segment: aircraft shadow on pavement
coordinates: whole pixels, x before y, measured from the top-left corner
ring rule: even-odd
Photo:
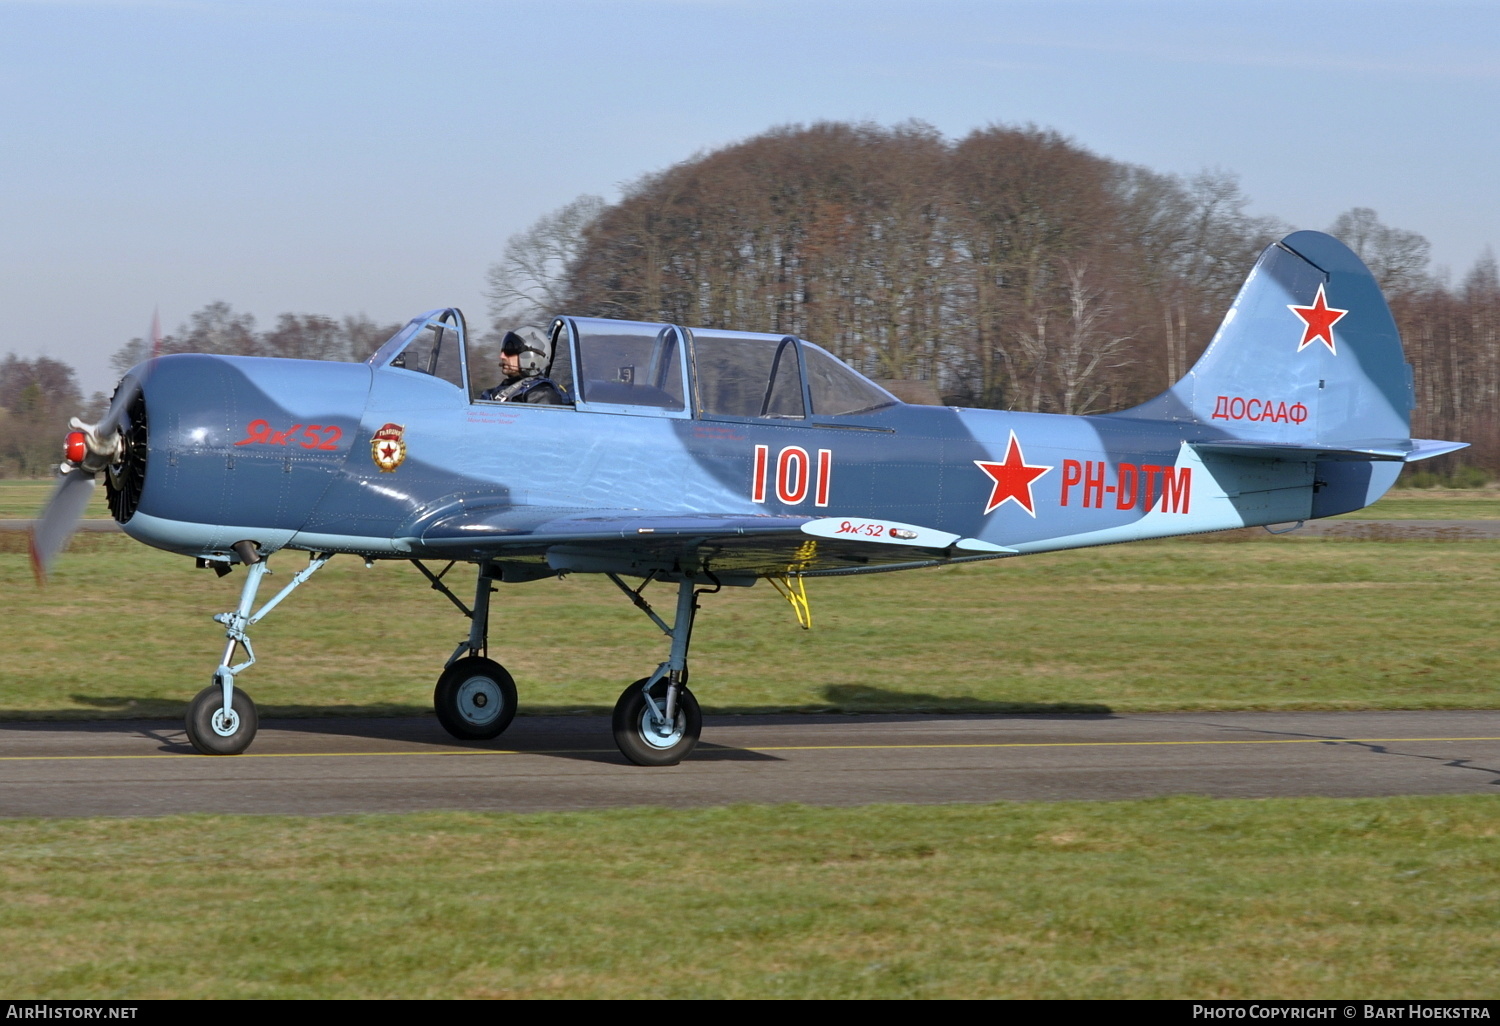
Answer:
[[[705,701],[704,715],[762,716],[777,715],[804,716],[810,714],[912,715],[919,718],[934,715],[1023,715],[1032,717],[1052,715],[1069,718],[1115,718],[1111,707],[1103,703],[1011,701],[905,691],[862,684],[842,684],[823,687],[824,703],[738,705]],[[106,721],[77,708],[82,706],[97,710],[107,719],[181,719],[186,703],[157,697],[77,695],[69,696],[75,707],[56,710],[27,710],[14,723],[45,721],[79,724]],[[372,720],[409,718],[434,720],[430,704],[381,703],[368,705],[262,704],[259,710],[262,719]],[[599,704],[549,704],[527,703],[523,692],[520,719],[611,717],[612,706]]]
[[[1074,719],[1083,717],[1114,718],[1112,707],[1101,703],[1011,701],[974,698],[970,696],[938,695],[901,691],[860,684],[829,685],[823,689],[825,697],[841,713],[876,713],[961,714],[984,713],[992,714],[1059,715]]]
[[[441,728],[428,704],[388,704],[364,706],[334,705],[266,705],[260,711],[262,726],[275,730],[385,742],[404,742],[454,749],[532,752],[561,758],[606,763],[623,763],[611,733],[609,705],[528,705],[507,732],[494,740],[468,741],[451,737]],[[738,706],[711,704],[705,711],[706,717],[757,716],[788,724],[808,721],[808,716],[877,716],[884,721],[923,720],[939,715],[1077,719],[1112,719],[1117,714],[1101,703],[1008,701],[912,692],[861,684],[839,684],[823,688],[826,704]],[[78,695],[68,696],[76,705],[71,709],[25,711],[25,719],[0,721],[0,730],[129,733],[159,741],[163,753],[192,753],[182,724],[183,703],[155,697]],[[693,752],[692,761],[781,761],[777,756],[715,743],[710,736]]]
[[[362,718],[334,717],[319,719],[270,717],[261,720],[262,729],[428,744],[444,748],[480,751],[514,751],[589,762],[620,763],[625,762],[615,743],[607,716],[558,716],[532,715],[518,716],[504,734],[491,740],[461,740],[448,735],[430,712],[422,716],[393,718]],[[774,756],[706,741],[699,744],[691,757],[694,761],[710,758],[716,761],[782,761]]]
[[[262,716],[260,726],[265,730],[374,741],[421,744],[435,749],[520,752],[581,761],[618,764],[626,762],[614,742],[608,716],[560,716],[532,715],[518,717],[504,734],[492,740],[462,740],[447,734],[430,711],[413,709],[410,715],[349,716],[347,707],[303,707],[312,715]],[[128,734],[157,741],[161,753],[193,754],[180,714],[173,717],[144,715],[129,719],[80,719],[74,709],[44,721],[45,713],[31,713],[34,718],[0,723],[0,732],[63,732],[97,734]],[[690,758],[694,761],[734,761],[779,762],[780,757],[708,741],[701,742]]]

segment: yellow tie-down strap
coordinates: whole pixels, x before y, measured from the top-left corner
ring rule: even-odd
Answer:
[[[812,618],[809,601],[806,593],[805,578],[798,576],[787,575],[780,578],[771,577],[766,579],[791,603],[800,628],[810,630],[812,626]]]

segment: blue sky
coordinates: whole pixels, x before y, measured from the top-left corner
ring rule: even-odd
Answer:
[[[0,0],[0,314],[11,329],[0,350],[52,355],[78,366],[86,391],[111,385],[107,356],[129,337],[144,334],[157,304],[167,331],[207,302],[223,299],[269,323],[278,312],[361,313],[392,322],[433,306],[457,305],[484,321],[483,276],[510,234],[585,191],[612,197],[632,178],[776,125],[820,120],[927,121],[952,137],[992,122],[1052,127],[1102,155],[1176,173],[1217,166],[1239,174],[1254,211],[1320,229],[1349,206],[1374,206],[1386,223],[1426,234],[1436,261],[1460,276],[1488,246],[1500,244],[1500,5],[1471,3],[1052,2],[796,3],[684,0],[532,3],[375,0]]]

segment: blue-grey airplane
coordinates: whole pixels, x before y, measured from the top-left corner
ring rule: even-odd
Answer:
[[[511,723],[518,703],[513,679],[488,653],[489,598],[496,587],[584,572],[606,576],[671,639],[666,660],[620,695],[613,730],[624,757],[640,765],[674,765],[693,749],[702,728],[698,702],[687,686],[690,634],[701,595],[770,578],[798,599],[803,579],[906,569],[1331,516],[1370,505],[1392,485],[1403,464],[1461,448],[1464,443],[1411,439],[1412,378],[1391,313],[1372,275],[1348,248],[1325,234],[1298,231],[1264,251],[1199,362],[1162,396],[1109,415],[1069,416],[905,404],[815,344],[792,336],[563,316],[551,323],[549,376],[561,402],[490,400],[457,309],[418,315],[362,364],[186,354],[155,358],[127,372],[99,425],[74,424],[60,481],[32,539],[39,574],[63,546],[102,473],[112,515],[132,537],[220,572],[246,570],[237,608],[215,617],[227,630],[223,658],[186,713],[189,739],[204,754],[242,753],[257,732],[257,710],[236,679],[256,661],[248,631],[335,555],[412,561],[469,619],[468,635],[447,660],[433,698],[440,723],[457,738],[495,738]],[[268,561],[287,549],[308,553],[308,564],[257,609]],[[642,596],[651,581],[676,586],[671,624]],[[460,562],[478,567],[472,602],[450,590],[447,572]]]

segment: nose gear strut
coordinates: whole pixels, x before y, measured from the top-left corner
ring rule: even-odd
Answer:
[[[331,559],[331,554],[311,554],[308,566],[294,576],[291,581],[257,611],[252,611],[263,578],[270,574],[268,560],[260,556],[254,542],[241,542],[232,547],[243,562],[249,565],[239,604],[235,610],[215,615],[212,619],[225,626],[227,642],[212,684],[199,693],[190,703],[186,719],[188,739],[200,753],[215,755],[239,754],[249,747],[258,729],[258,713],[248,695],[234,686],[236,676],[255,664],[256,658],[247,629],[257,623]],[[231,665],[237,647],[244,649],[245,661]]]

